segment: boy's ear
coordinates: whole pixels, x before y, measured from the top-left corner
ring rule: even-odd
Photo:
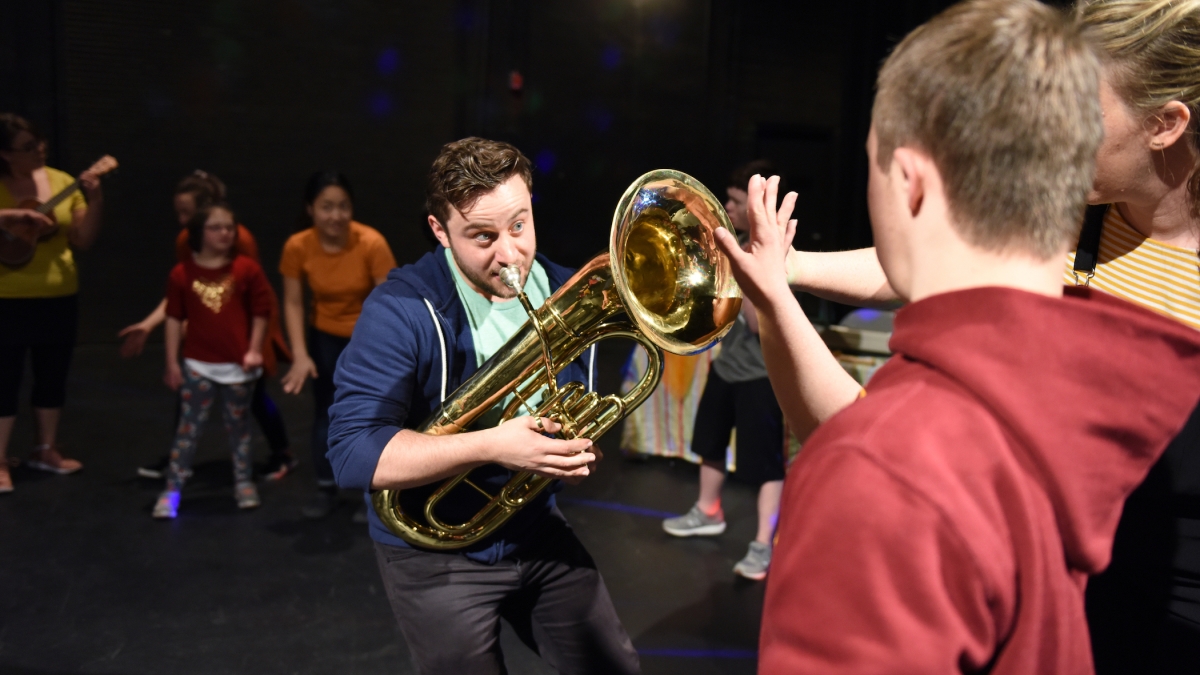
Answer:
[[[445,229],[435,216],[430,213],[427,217],[427,221],[437,241],[445,248],[450,248],[448,237],[448,235]]]
[[[900,186],[905,192],[905,200],[910,210],[910,215],[915,218],[920,214],[926,189],[925,172],[928,167],[927,158],[912,149],[905,147],[898,147],[893,154],[893,170],[897,172]]]

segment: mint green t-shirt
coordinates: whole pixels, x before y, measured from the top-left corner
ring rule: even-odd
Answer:
[[[528,320],[528,316],[517,298],[497,302],[489,301],[471,288],[457,267],[449,249],[445,249],[445,254],[452,273],[457,294],[466,312],[477,359],[477,366],[481,365],[497,352]],[[548,277],[543,267],[535,260],[527,277],[524,290],[531,304],[535,309],[540,307],[551,294]],[[498,424],[504,408],[513,400],[511,394],[482,417],[471,427],[477,429],[492,427]],[[535,406],[541,397],[536,395],[530,404]]]

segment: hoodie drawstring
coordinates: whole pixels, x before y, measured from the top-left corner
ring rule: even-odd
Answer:
[[[441,347],[441,362],[442,370],[441,387],[440,391],[441,395],[440,402],[444,402],[446,398],[446,393],[448,378],[447,347],[443,331],[434,308],[428,299],[423,299],[432,319],[438,335]]]

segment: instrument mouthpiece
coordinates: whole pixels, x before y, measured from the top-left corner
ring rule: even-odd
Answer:
[[[509,287],[518,294],[522,291],[520,268],[516,265],[510,265],[502,268],[499,273],[500,278],[505,285]]]

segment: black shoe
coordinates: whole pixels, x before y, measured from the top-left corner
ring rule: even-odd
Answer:
[[[302,514],[307,518],[314,519],[318,519],[326,517],[336,508],[338,497],[336,490],[319,489],[306,505],[302,507]]]
[[[169,457],[163,456],[158,462],[137,467],[137,476],[149,479],[162,479],[166,473],[169,462]]]

